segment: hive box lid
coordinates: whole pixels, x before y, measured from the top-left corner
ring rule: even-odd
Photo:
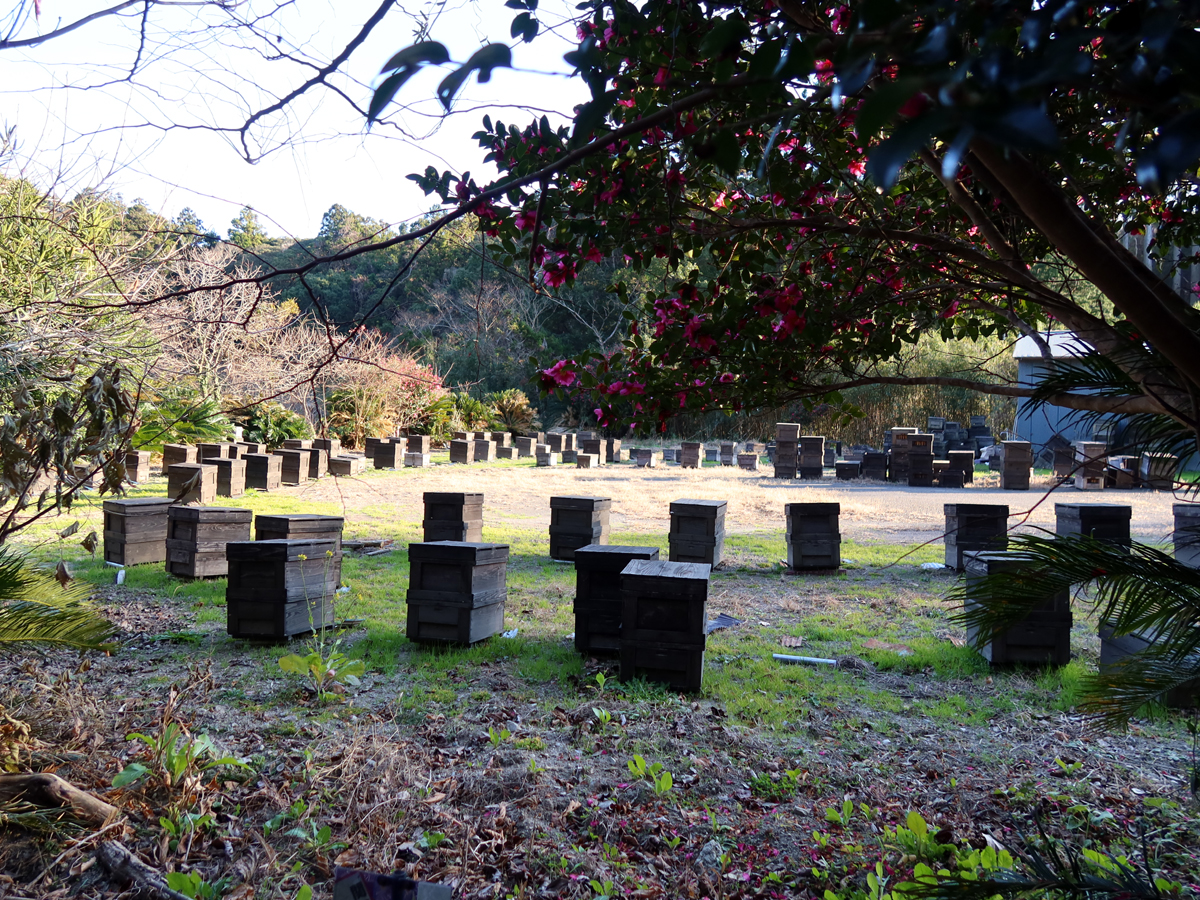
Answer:
[[[102,507],[104,512],[131,515],[150,515],[159,513],[166,514],[168,509],[175,501],[169,498],[156,498],[138,498],[105,500]]]
[[[949,517],[962,516],[983,516],[996,517],[1003,516],[1007,518],[1009,514],[1009,509],[1008,505],[990,504],[944,504],[944,514]]]
[[[408,551],[410,559],[452,563],[468,563],[474,565],[502,562],[507,560],[509,553],[509,545],[476,542],[438,541],[436,542],[415,542],[409,545]]]
[[[666,578],[708,582],[711,571],[711,565],[704,563],[688,563],[657,560],[643,560],[635,559],[627,564],[622,571],[622,576],[628,576],[654,578]]]
[[[785,515],[789,517],[796,516],[813,516],[840,515],[840,502],[819,502],[817,503],[795,503],[785,504]]]
[[[278,561],[296,561],[303,555],[309,559],[340,559],[335,540],[260,540],[262,541],[230,542],[225,544],[227,560]]]
[[[1030,556],[1016,551],[965,551],[963,555],[965,571],[972,574],[992,574],[1000,572],[1013,572],[1023,570],[1038,564],[1036,560]]]
[[[169,515],[172,520],[197,522],[216,523],[226,522],[231,523],[250,523],[253,517],[253,510],[244,508],[203,506],[172,506],[169,510]]]
[[[575,550],[574,557],[576,568],[599,569],[613,568],[620,572],[631,560],[658,560],[661,548],[656,547],[590,544]]]
[[[341,530],[344,526],[344,517],[313,514],[281,514],[279,515],[259,515],[256,522],[258,528],[264,530],[285,530],[293,532],[323,532],[333,530]]]
[[[1085,516],[1090,512],[1098,513],[1106,519],[1131,519],[1132,507],[1128,505],[1116,504],[1095,504],[1091,503],[1075,504],[1055,503],[1056,516],[1077,517]]]
[[[724,512],[727,506],[727,501],[721,500],[680,499],[670,503],[669,509],[671,514],[679,513],[683,514],[715,516]]]
[[[423,496],[425,503],[475,505],[484,503],[484,493],[429,492],[425,492]]]
[[[550,497],[550,509],[569,509],[591,511],[610,509],[612,502],[611,498],[576,496],[560,497]]]

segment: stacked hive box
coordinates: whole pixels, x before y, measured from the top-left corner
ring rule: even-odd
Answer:
[[[703,449],[703,444],[699,442],[684,442],[681,444],[680,459],[680,466],[687,468],[701,468],[701,453]]]
[[[799,451],[800,425],[791,423],[777,423],[776,428],[776,442],[774,454],[774,473],[776,478],[782,478],[793,479],[797,477],[799,464]]]
[[[478,462],[493,462],[497,459],[495,442],[488,439],[476,438],[473,443],[473,461]]]
[[[535,444],[535,450],[536,464],[540,467],[554,466],[558,464],[560,454],[553,451],[549,444]]]
[[[255,521],[255,535],[257,541],[323,541],[332,543],[336,551],[341,554],[344,517],[309,514],[282,514],[280,515],[259,515]]]
[[[660,454],[656,451],[652,449],[637,449],[635,459],[637,467],[657,467]]]
[[[198,461],[207,461],[213,459],[230,458],[231,452],[236,459],[236,450],[230,450],[234,445],[224,442],[218,442],[216,443],[199,443],[197,447]]]
[[[669,559],[673,562],[704,563],[714,566],[718,565],[722,558],[725,533],[724,523],[727,506],[727,501],[681,499],[670,503]]]
[[[885,437],[885,443],[889,444],[889,452],[887,481],[907,484],[910,472],[909,458],[911,436],[916,434],[916,430],[909,428],[892,428]]]
[[[366,458],[373,461],[376,448],[377,448],[383,439],[375,437],[366,437],[364,444],[364,453]]]
[[[216,467],[197,463],[181,463],[172,465],[167,469],[168,481],[167,493],[173,502],[185,504],[213,502],[217,495],[217,472]]]
[[[325,449],[313,447],[309,451],[309,467],[308,472],[309,478],[315,480],[325,476],[328,471],[329,454]]]
[[[825,443],[825,438],[821,436],[801,436],[799,440],[799,450],[798,467],[799,477],[803,479],[819,479],[823,478]]]
[[[103,502],[104,561],[125,565],[134,565],[165,561],[168,529],[168,511],[171,505],[170,498],[109,499]]]
[[[787,561],[790,569],[798,571],[836,569],[840,567],[840,531],[839,527],[840,503],[794,503],[785,505],[787,552]]]
[[[945,565],[959,572],[964,571],[965,562],[964,557],[967,552],[1001,552],[1007,550],[1008,543],[1007,530],[1008,506],[985,504],[945,504]]]
[[[737,444],[725,442],[720,444],[720,462],[722,466],[735,466],[737,450]]]
[[[720,454],[719,447],[706,447],[703,449],[705,462],[720,463]],[[774,464],[774,453],[772,450],[771,460]]]
[[[962,479],[964,484],[973,482],[975,454],[973,450],[949,450],[947,454],[950,467],[959,470],[962,474]]]
[[[835,472],[837,480],[854,480],[859,478],[861,474],[862,463],[859,461],[847,461],[837,461],[835,464]]]
[[[933,466],[934,456],[932,451],[933,439],[932,433],[914,433],[907,436],[908,448],[908,485],[914,487],[929,487],[933,485],[934,470]]]
[[[596,468],[600,465],[599,456],[595,454],[591,454],[583,452],[578,452],[574,454],[577,468],[586,469]]]
[[[621,573],[629,563],[635,560],[659,560],[659,549],[654,547],[610,546],[590,545],[576,549],[574,556],[577,577],[577,589],[574,602],[575,628],[575,648],[583,654],[616,654],[620,649],[623,606],[621,591]]]
[[[334,541],[318,540],[272,540],[248,542],[229,542],[224,549],[228,563],[227,608],[227,631],[231,636],[245,639],[280,640],[328,627],[335,623],[334,604],[341,571],[341,553]]]
[[[1174,489],[1179,460],[1175,455],[1143,453],[1140,462],[1139,472],[1142,483],[1146,486],[1156,490],[1170,490]]]
[[[329,458],[328,472],[335,476],[352,476],[365,473],[367,460],[364,456],[344,455]]]
[[[1185,503],[1173,505],[1174,525],[1173,538],[1175,559],[1191,568],[1200,568],[1200,504]]]
[[[1133,456],[1108,456],[1106,461],[1105,474],[1105,488],[1128,489],[1136,487],[1141,483],[1137,471],[1138,463],[1138,458]]]
[[[312,448],[324,450],[330,459],[342,455],[342,451],[340,439],[332,438],[318,438],[312,440]]]
[[[236,444],[238,448],[238,457],[243,458],[248,454],[267,454],[267,444],[258,442],[247,442],[243,441]]]
[[[460,464],[471,464],[474,460],[475,444],[474,440],[458,439],[450,441],[450,462]]]
[[[523,436],[532,440],[535,445],[541,443],[546,443],[546,437],[544,432],[528,432]]]
[[[509,448],[513,446],[512,441],[512,436],[510,432],[493,432],[489,434],[489,439],[496,444],[497,450],[504,448]]]
[[[164,444],[162,455],[162,465],[165,472],[171,465],[195,463],[199,460],[196,446],[177,444]]]
[[[882,481],[887,479],[887,468],[888,458],[887,454],[881,451],[864,451],[862,457],[861,477],[869,479]]]
[[[281,483],[293,485],[305,483],[309,480],[310,462],[310,449],[275,449],[272,454],[281,458]]]
[[[935,461],[935,476],[936,486],[942,488],[960,488],[964,487],[964,476],[962,471],[956,467],[951,467],[948,461],[939,461]],[[946,464],[939,469],[937,463],[943,462]]]
[[[1053,474],[1061,484],[1073,478],[1075,470],[1075,451],[1073,446],[1061,446],[1053,449]]]
[[[1126,505],[1104,504],[1067,504],[1055,503],[1056,536],[1078,535],[1109,543],[1128,550],[1131,544],[1130,525],[1132,508]]]
[[[534,438],[528,437],[517,437],[516,442],[517,458],[529,458],[534,456],[537,442]]]
[[[739,453],[737,456],[737,461],[739,468],[749,471],[759,471],[760,456],[755,453]]]
[[[977,451],[993,444],[994,440],[985,416],[971,416],[967,433],[967,440],[974,445],[970,448]]]
[[[1030,474],[1033,462],[1031,443],[1023,441],[1002,441],[1001,446],[1001,455],[1002,467],[1000,481],[1000,488],[1006,490],[1028,490],[1030,485]]]
[[[664,462],[670,461],[671,462],[678,462],[678,450],[671,448],[664,448],[662,451],[662,458]]]
[[[285,439],[282,443],[282,448],[291,450],[312,449],[314,445],[312,439]]]
[[[430,465],[431,439],[429,435],[409,435],[405,441],[406,450],[404,457],[404,466],[409,467],[426,467]]]
[[[150,477],[150,467],[151,455],[150,451],[141,451],[131,450],[125,454],[124,461],[126,476],[130,481],[137,483],[148,481]]]
[[[993,631],[986,642],[979,646],[980,652],[995,667],[1009,664],[1066,665],[1070,660],[1070,634],[1072,618],[1068,591],[1064,590],[1047,598],[1021,621],[1003,630]],[[1003,575],[1007,581],[1019,577],[1031,567],[1030,560],[1018,553],[998,552],[970,552],[965,555],[968,597],[964,606],[969,613],[987,599],[987,586],[982,580],[990,575]],[[968,644],[977,645],[979,634],[976,628],[968,627]]]
[[[500,460],[514,460],[518,458],[518,452],[515,446],[505,447],[497,446],[496,451],[496,457]]]
[[[407,595],[407,637],[414,642],[470,645],[502,632],[506,594],[506,571],[509,548],[505,545],[470,542],[443,541],[409,544],[410,580]]]
[[[575,450],[574,435],[563,433],[551,433],[546,435],[546,442],[549,446],[552,452],[561,453]]]
[[[228,570],[225,550],[228,543],[249,541],[253,514],[251,510],[238,508],[171,506],[168,515],[168,534],[166,542],[166,571],[172,575],[195,578],[227,575]]]
[[[218,496],[228,497],[232,498],[244,495],[246,488],[246,480],[247,464],[245,459],[215,458],[206,461],[206,465],[211,465],[217,470],[216,483],[216,491]]]
[[[827,468],[835,468],[837,460],[837,452],[835,447],[831,444],[827,444],[824,451],[823,466]]]
[[[623,614],[620,647],[621,659],[620,676],[623,681],[641,678],[666,684],[676,690],[699,691],[702,685],[705,642],[707,594],[710,566],[703,564],[634,559],[627,564],[621,575]]]
[[[375,469],[393,469],[403,467],[404,444],[390,440],[382,440],[374,446],[372,460]]]
[[[581,440],[581,451],[580,456],[586,455],[595,457],[595,466],[600,466],[605,464],[605,442],[600,438],[593,439],[592,438]]]
[[[568,450],[564,450],[560,455],[561,461],[566,464],[573,464],[577,463],[579,452],[575,449],[570,449]]]
[[[550,497],[551,521],[549,529],[551,559],[574,560],[576,549],[590,545],[607,545],[609,540],[611,499],[591,497]]]
[[[481,493],[425,492],[424,499],[423,535],[425,542],[453,541],[458,542],[482,542],[482,510],[485,496]]]
[[[621,440],[613,438],[607,438],[604,443],[605,463],[615,463],[620,461],[621,445]]]
[[[1075,486],[1077,490],[1103,490],[1105,485],[1106,451],[1106,445],[1102,442],[1089,442],[1082,441],[1074,443],[1075,459]]]
[[[282,483],[282,469],[283,461],[281,457],[273,454],[251,453],[242,456],[246,466],[246,488],[268,491],[278,489]]]

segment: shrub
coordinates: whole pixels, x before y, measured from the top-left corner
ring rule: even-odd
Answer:
[[[189,444],[219,440],[228,436],[231,431],[231,423],[222,412],[216,400],[199,400],[195,396],[167,395],[142,404],[139,409],[140,425],[131,442],[135,448],[160,452],[164,443],[182,443]]]
[[[490,395],[489,400],[495,411],[494,421],[508,431],[516,433],[528,432],[538,425],[537,410],[531,407],[529,399],[523,391],[516,389],[509,389]]]
[[[246,441],[265,443],[271,446],[278,446],[286,439],[307,439],[313,436],[312,427],[304,417],[275,402],[269,401],[253,405],[244,411],[233,415],[233,420],[244,428],[243,436]]]

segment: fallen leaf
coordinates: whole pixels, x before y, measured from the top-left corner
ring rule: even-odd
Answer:
[[[954,636],[953,635],[949,637],[950,642],[956,647],[964,647],[966,643],[965,639],[960,637]]]
[[[242,884],[229,893],[224,895],[225,900],[251,900],[255,895],[255,888],[248,884]]]
[[[581,802],[572,799],[562,814],[563,819],[570,816],[573,812],[581,808]]]
[[[803,644],[803,638],[798,636],[783,636],[780,640],[781,646],[788,648],[800,648]]]
[[[912,649],[905,645],[901,644],[884,642],[874,638],[867,641],[864,645],[865,648],[872,649],[890,651],[902,656],[912,655]]]
[[[435,804],[445,799],[447,794],[439,791],[431,796],[424,799],[422,802],[426,804]]]
[[[356,868],[361,861],[360,853],[354,847],[340,852],[335,859],[335,865],[344,868]]]

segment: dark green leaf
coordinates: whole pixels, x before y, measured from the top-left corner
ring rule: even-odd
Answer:
[[[1137,162],[1137,176],[1139,184],[1155,192],[1165,192],[1172,182],[1184,172],[1195,168],[1197,159],[1200,155],[1200,112],[1192,111],[1175,118],[1160,129],[1159,135],[1140,155]]]
[[[739,16],[731,16],[724,19],[718,20],[709,31],[702,42],[700,48],[702,54],[713,56],[723,56],[736,52],[742,42],[750,36],[750,31],[744,20]]]
[[[880,130],[894,118],[898,111],[916,92],[920,83],[918,79],[902,79],[884,83],[867,96],[859,110],[855,122],[855,129],[861,139],[868,139],[878,134]]]
[[[435,41],[425,41],[410,46],[396,53],[384,66],[380,71],[385,72],[400,68],[414,68],[426,63],[438,65],[450,62],[450,56],[444,45]]]
[[[713,141],[714,161],[719,168],[732,177],[737,175],[741,165],[742,153],[736,136],[732,129],[724,128],[719,131]]]
[[[399,89],[418,69],[414,67],[403,69],[394,73],[384,80],[373,94],[368,110],[368,123],[374,122],[382,111],[391,101]]]

